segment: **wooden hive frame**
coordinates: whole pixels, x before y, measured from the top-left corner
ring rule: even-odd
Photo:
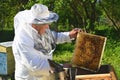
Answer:
[[[97,71],[99,69],[103,54],[106,42],[106,39],[108,38],[101,36],[95,35],[88,33],[83,33],[79,32],[77,36],[75,47],[74,52],[72,59],[72,64],[75,66],[79,67],[93,71]]]

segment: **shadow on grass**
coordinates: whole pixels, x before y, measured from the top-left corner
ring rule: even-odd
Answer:
[[[2,30],[4,31],[0,31],[0,42],[12,41],[14,37],[14,31],[12,30]]]

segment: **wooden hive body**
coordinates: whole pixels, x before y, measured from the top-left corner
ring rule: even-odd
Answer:
[[[0,75],[6,75],[14,73],[15,65],[15,63],[12,50],[12,41],[7,41],[9,42],[4,42],[0,43]]]
[[[118,77],[117,77],[113,67],[110,65],[101,65],[98,71],[96,72],[92,72],[82,69],[78,69],[77,72],[76,79],[74,80],[118,80]]]

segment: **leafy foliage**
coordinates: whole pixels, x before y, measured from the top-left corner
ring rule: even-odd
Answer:
[[[119,10],[120,12],[119,7],[120,7],[119,5],[120,1],[118,0],[49,0],[18,0],[1,0],[0,3],[3,3],[0,6],[0,19],[1,17],[0,24],[0,30],[2,30],[7,27],[13,29],[13,18],[15,14],[19,11],[26,9],[30,9],[31,6],[36,3],[41,3],[47,5],[51,11],[54,11],[58,13],[60,18],[57,24],[56,23],[57,29],[58,31],[62,30],[67,31],[65,30],[69,30],[75,27],[82,28],[86,29],[89,33],[89,31],[94,31],[96,26],[96,25],[103,24],[103,22],[107,22],[107,24],[111,24],[113,23],[115,29],[119,32],[119,26],[120,24],[119,15],[120,17]],[[108,18],[105,17],[107,16]],[[100,6],[99,4],[100,2]],[[59,25],[61,26],[58,26]]]
[[[119,33],[120,29],[120,18],[119,20],[120,13],[119,15],[120,9],[119,10],[120,6],[119,3],[120,5],[120,1],[118,0],[103,0],[105,1],[100,1],[100,5],[101,5],[107,17],[107,19],[108,17],[110,21],[108,21],[109,24],[107,25],[113,25],[113,26]]]
[[[12,0],[0,0],[0,3],[2,3],[0,6],[0,19],[1,17],[0,24],[0,30],[3,30],[5,28],[12,28],[13,26],[13,18],[16,13],[16,12],[20,11],[20,10],[22,7],[21,3],[22,5],[22,3],[18,1]],[[19,3],[20,3],[20,4],[19,5]]]

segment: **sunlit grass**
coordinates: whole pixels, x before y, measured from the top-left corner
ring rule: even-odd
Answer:
[[[106,43],[106,47],[103,57],[102,64],[109,64],[113,66],[119,78],[120,78],[120,42],[112,41],[113,40],[108,40],[107,45]]]
[[[69,63],[71,60],[72,56],[72,52],[66,51],[61,51],[60,53],[56,52],[54,56],[54,60],[57,62],[62,63]],[[62,53],[62,54],[61,55],[61,53]],[[63,55],[63,53],[64,53],[64,54]]]
[[[53,58],[56,62],[63,63],[67,63],[71,62],[71,60],[73,53],[74,48],[74,44],[70,43],[65,43],[67,44],[62,44],[58,45],[56,51],[54,53],[54,57]]]

